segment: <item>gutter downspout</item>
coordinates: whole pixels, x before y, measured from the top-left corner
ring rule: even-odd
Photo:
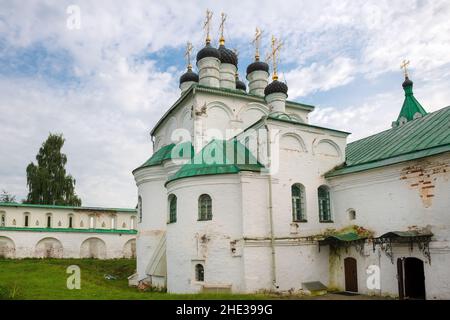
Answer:
[[[268,182],[269,200],[268,198],[269,206],[270,231],[271,256],[271,269],[272,283],[275,289],[277,289],[280,287],[277,285],[276,274],[276,264],[275,241],[274,233],[273,212],[273,201],[272,180],[272,176],[269,171]],[[265,118],[264,121],[264,126],[266,130],[267,134],[266,139],[267,137],[267,146],[268,164],[268,168],[271,168],[271,142],[270,131]]]

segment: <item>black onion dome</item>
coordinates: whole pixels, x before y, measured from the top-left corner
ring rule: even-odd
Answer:
[[[260,61],[256,61],[247,66],[247,75],[255,71],[266,71],[268,74],[269,72],[269,66],[267,63]]]
[[[194,72],[190,70],[189,70],[181,76],[179,82],[180,80],[180,85],[185,82],[199,82],[199,75]]]
[[[246,91],[247,87],[246,89],[246,84],[242,81],[238,79],[236,79],[236,89]]]
[[[286,84],[277,80],[274,80],[273,82],[266,86],[266,87],[264,91],[265,96],[266,96],[273,93],[282,93],[287,94],[288,88]]]
[[[403,87],[404,88],[410,86],[414,85],[413,84],[413,82],[407,77],[406,76],[405,80],[402,85]]]
[[[231,64],[237,67],[238,63],[238,58],[236,54],[231,50],[227,49],[224,45],[220,45],[218,49],[218,50],[220,54],[220,59],[221,63],[226,63]]]
[[[209,57],[213,57],[219,59],[220,59],[220,55],[219,50],[213,47],[209,44],[206,45],[206,46],[197,53],[197,62],[204,58]]]

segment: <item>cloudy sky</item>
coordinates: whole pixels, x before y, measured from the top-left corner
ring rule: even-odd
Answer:
[[[281,37],[285,44],[281,57],[281,78],[289,85],[289,99],[315,105],[311,123],[352,132],[351,141],[388,128],[399,112],[403,98],[400,63],[405,57],[411,61],[411,77],[415,84],[415,96],[429,112],[450,105],[450,4],[449,0],[363,1],[351,0],[329,1],[244,1],[166,1],[136,0],[130,1],[0,0],[0,189],[5,189],[22,199],[27,195],[25,168],[33,160],[41,144],[50,132],[64,134],[66,141],[63,151],[68,155],[67,169],[77,180],[76,190],[85,205],[120,207],[133,207],[136,203],[136,189],[131,171],[151,155],[150,129],[179,95],[178,80],[185,67],[183,53],[186,41],[190,40],[198,50],[203,43],[202,24],[206,7],[214,11],[213,36],[217,42],[220,11],[228,13],[226,31],[227,46],[239,50],[241,78],[254,53],[251,43],[256,25],[264,30],[263,51],[267,49],[271,34]],[[80,9],[81,23],[78,30],[71,22],[71,4]]]

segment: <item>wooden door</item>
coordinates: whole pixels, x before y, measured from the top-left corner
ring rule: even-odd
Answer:
[[[345,290],[349,292],[358,292],[358,288],[357,267],[357,263],[356,259],[349,257],[344,259],[345,279]]]

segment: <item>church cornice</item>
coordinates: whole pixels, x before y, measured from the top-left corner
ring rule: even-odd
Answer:
[[[243,99],[260,103],[266,106],[266,103],[263,96],[255,95],[237,90],[222,88],[209,87],[207,86],[196,84],[194,83],[191,87],[184,92],[178,99],[161,118],[156,124],[150,133],[154,137],[155,133],[165,120],[172,112],[176,110],[179,105],[187,98],[196,94],[196,92],[208,93],[226,97],[234,97],[243,98]],[[289,107],[306,111],[311,112],[316,108],[314,106],[300,103],[292,101],[286,101],[286,107]]]

